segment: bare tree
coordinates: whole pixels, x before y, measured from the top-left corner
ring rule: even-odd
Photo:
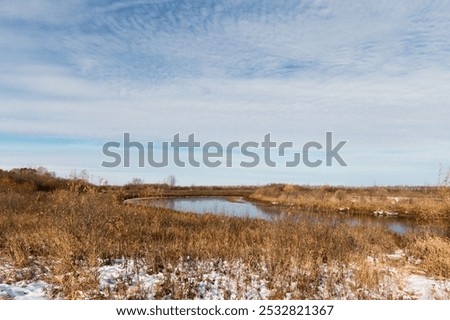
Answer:
[[[69,175],[70,179],[83,181],[87,183],[93,178],[93,175],[91,176],[86,169],[81,170],[81,171],[79,174],[75,168]]]
[[[166,184],[170,187],[174,187],[176,184],[176,179],[174,175],[169,175],[166,179]]]
[[[135,177],[135,178],[132,179],[130,183],[132,185],[140,185],[144,184],[144,183],[143,179]]]

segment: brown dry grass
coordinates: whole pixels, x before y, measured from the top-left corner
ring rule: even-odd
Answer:
[[[324,286],[332,293],[337,284],[345,282],[347,268],[358,263],[364,266],[356,277],[355,292],[363,288],[370,291],[377,290],[377,283],[382,276],[378,270],[363,262],[370,256],[380,256],[406,246],[414,254],[429,262],[425,267],[432,275],[448,276],[448,261],[442,255],[449,256],[448,240],[419,240],[402,237],[375,227],[320,224],[308,225],[288,220],[274,222],[209,215],[184,214],[166,209],[124,205],[120,193],[105,193],[100,189],[79,181],[67,181],[48,191],[39,191],[34,187],[23,188],[4,184],[0,196],[0,255],[17,267],[31,268],[37,264],[45,266],[46,280],[57,286],[52,295],[69,299],[122,297],[127,298],[144,298],[146,293],[138,290],[131,297],[124,287],[118,286],[114,294],[100,294],[98,290],[98,276],[95,269],[117,258],[132,259],[145,262],[150,273],[167,272],[181,259],[231,261],[241,261],[255,272],[262,272],[263,265],[269,275],[268,288],[272,290],[272,298],[284,298],[292,286],[296,287],[297,294],[291,298],[303,299],[317,297]],[[168,279],[160,285],[155,297],[187,298],[192,297],[192,292],[178,281]],[[436,259],[443,259],[438,270],[431,268]],[[323,265],[336,267],[323,271]]]
[[[450,240],[445,238],[426,236],[418,238],[407,247],[407,251],[410,256],[416,259],[420,259],[420,268],[428,274],[437,277],[446,279],[450,278]]]
[[[304,271],[301,282],[303,297],[311,297],[320,283],[318,268],[325,263],[336,262],[347,264],[359,257],[390,251],[397,247],[397,236],[370,228],[349,228],[343,225],[333,227],[325,225],[308,226],[287,221],[272,223],[264,221],[206,215],[182,214],[168,210],[124,205],[112,195],[88,191],[84,193],[59,189],[51,193],[22,195],[0,193],[1,212],[0,219],[0,253],[19,267],[28,267],[37,260],[49,266],[50,281],[58,285],[63,296],[70,299],[82,298],[84,293],[97,291],[98,283],[95,273],[87,270],[97,267],[104,261],[121,257],[145,261],[154,272],[166,269],[181,257],[189,257],[200,260],[217,259],[232,261],[241,259],[257,270],[260,263],[264,262],[270,273],[286,279],[291,277],[290,270],[299,269]],[[178,284],[173,281],[160,290],[175,292]],[[279,294],[285,294],[281,286]]]

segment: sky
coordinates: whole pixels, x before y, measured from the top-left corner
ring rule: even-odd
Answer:
[[[360,185],[433,185],[439,182],[439,172],[450,168],[450,89],[450,1],[356,1],[188,1],[140,0],[106,1],[0,0],[0,169],[43,166],[61,176],[69,176],[87,169],[93,182],[107,181],[111,184],[124,184],[137,177],[148,183],[162,182],[170,175],[174,175],[179,185],[222,185],[263,184],[277,182],[305,184]],[[138,167],[137,150],[132,150],[131,167],[105,168],[101,163],[112,160],[103,153],[103,144],[117,141],[123,146],[124,133],[129,133],[132,140],[144,144],[170,142],[178,132],[183,141],[192,133],[201,144],[214,140],[225,146],[231,141],[261,143],[268,132],[276,143],[293,142],[294,151],[301,151],[305,142],[316,141],[324,145],[326,132],[332,132],[334,141],[347,141],[339,153],[348,166],[340,166],[335,160],[332,166],[308,167],[302,164],[289,169],[278,156],[275,169],[262,162],[256,168],[243,168],[238,165],[243,154],[235,154],[233,167],[176,167],[172,161],[165,168]],[[324,158],[324,151],[311,152],[311,157]],[[196,150],[196,155],[201,158],[201,150]]]

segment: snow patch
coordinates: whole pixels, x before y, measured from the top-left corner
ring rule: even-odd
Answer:
[[[44,281],[29,282],[21,281],[13,284],[0,284],[0,299],[30,300],[42,300],[48,298],[48,292],[51,290],[52,286]]]
[[[405,280],[406,291],[412,295],[414,299],[426,300],[445,299],[450,299],[450,281],[446,280],[438,280],[434,279],[421,275],[412,274],[405,277],[404,282]]]

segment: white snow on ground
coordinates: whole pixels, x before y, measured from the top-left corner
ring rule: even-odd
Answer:
[[[409,293],[414,299],[428,300],[437,299],[450,299],[450,281],[446,280],[435,280],[422,275],[417,275],[414,274],[406,276],[405,281],[406,288],[405,291]]]
[[[0,299],[32,300],[48,299],[49,293],[53,287],[49,283],[39,280],[39,276],[33,268],[15,268],[4,261],[0,260]],[[26,280],[22,279],[24,278],[29,278]]]
[[[403,250],[397,250],[392,254],[387,254],[386,257],[391,260],[400,260],[404,258],[405,256],[405,252],[404,254]]]
[[[21,281],[13,284],[0,284],[0,299],[30,300],[37,300],[48,299],[48,293],[51,288],[51,285],[43,281],[29,282]]]
[[[175,273],[185,273],[193,280],[198,279],[198,292],[197,299],[243,299],[247,300],[262,299],[267,299],[270,293],[267,287],[267,270],[264,269],[260,270],[262,277],[248,268],[248,266],[240,261],[235,261],[231,263],[224,261],[214,261],[198,262],[188,261],[179,263],[176,268]],[[176,282],[177,278],[172,275],[172,280]]]
[[[401,270],[391,267],[385,269],[388,270],[398,279],[397,284],[398,287],[397,292],[403,295],[402,299],[418,299],[422,300],[445,299],[450,299],[450,280],[436,279],[420,274],[411,273],[412,268],[421,264],[421,260],[411,256],[407,256],[403,250],[396,250],[393,254],[386,254],[386,258],[392,261],[406,260],[409,264],[409,268]],[[375,259],[368,257],[368,260],[375,264]],[[418,273],[421,271],[415,270]]]
[[[146,271],[146,266],[141,264],[137,264],[132,260],[119,259],[111,261],[113,264],[102,266],[98,269],[99,291],[103,293],[106,291],[114,292],[120,284],[125,289],[126,295],[130,296],[137,293],[138,291],[147,293],[146,298],[151,299],[153,298],[153,293],[157,284],[161,282],[164,278],[163,274],[161,273],[149,275]]]
[[[127,295],[132,297],[134,292],[145,292],[145,299],[174,299],[175,292],[166,292],[155,297],[158,290],[167,283],[176,284],[176,290],[185,294],[190,299],[257,299],[264,300],[270,297],[271,291],[268,287],[269,272],[263,267],[257,270],[252,269],[241,261],[228,262],[219,260],[201,261],[187,259],[181,261],[175,266],[155,274],[148,274],[144,263],[137,263],[132,260],[118,259],[98,269],[99,289],[100,293],[110,293],[107,298],[124,298],[119,294],[114,293],[118,285],[122,285]],[[358,282],[355,277],[357,266],[350,266],[345,272],[345,281],[337,283],[332,283],[333,275],[338,275],[339,268],[331,267],[324,264],[321,268],[322,280],[319,286],[319,293],[315,298],[320,299],[384,299],[388,298],[399,299],[450,299],[450,280],[437,280],[426,276],[406,273],[394,267],[383,267],[383,276],[378,284],[376,292],[362,288],[358,288]],[[395,261],[406,258],[404,252],[399,250],[392,254],[387,255],[387,259]],[[288,293],[285,298],[288,299],[294,297],[296,282],[291,283],[292,293]],[[379,263],[378,259],[368,257],[369,263]],[[293,270],[292,276],[294,277],[300,270]]]
[[[296,297],[297,284],[294,280],[287,285],[283,279],[278,279],[267,270],[262,262],[255,270],[239,260],[230,262],[216,259],[201,261],[183,258],[174,266],[169,266],[164,270],[155,273],[142,261],[119,259],[102,262],[102,266],[93,270],[97,276],[98,286],[94,296],[85,293],[86,299],[103,297],[109,299],[141,298],[152,299],[172,299],[176,298],[193,299],[268,299],[274,293],[273,288],[279,286],[289,287],[290,291],[284,298],[288,299]],[[375,290],[359,288],[356,274],[359,266],[353,265],[348,267],[343,271],[344,281],[334,282],[336,278],[342,278],[342,267],[323,264],[320,270],[320,281],[316,299],[450,299],[450,280],[440,280],[414,273],[416,264],[411,263],[401,250],[386,255],[387,261],[396,264],[401,260],[408,262],[408,268],[398,268],[381,263],[378,258],[368,257],[367,262],[383,271]],[[49,299],[52,291],[58,287],[42,280],[48,279],[49,274],[40,274],[35,270],[30,274],[30,268],[15,268],[0,259],[0,299]],[[292,270],[292,279],[299,279],[300,270]],[[272,279],[272,290],[268,285]]]
[[[180,284],[178,290],[188,294],[191,299],[267,299],[270,293],[266,286],[266,280],[262,279],[257,275],[250,273],[244,264],[240,262],[229,263],[225,261],[194,261],[188,260],[179,262],[175,267],[171,267],[172,270],[150,275],[146,273],[146,266],[141,263],[136,263],[132,260],[117,259],[110,265],[100,267],[98,271],[99,285],[99,290],[104,293],[111,292],[120,284],[124,287],[127,294],[132,294],[137,288],[146,292],[146,298],[153,299],[159,286],[163,286],[165,282]],[[164,298],[169,299],[173,298],[173,293],[169,292],[159,298]],[[113,294],[113,298],[118,297]]]

